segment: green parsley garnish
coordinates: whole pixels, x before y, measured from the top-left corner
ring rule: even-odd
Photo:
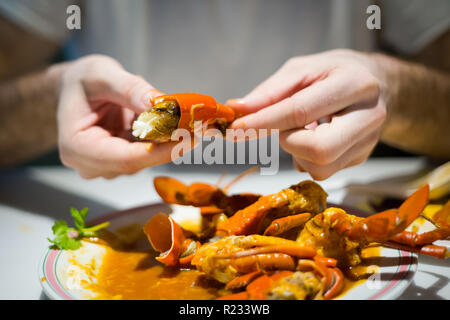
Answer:
[[[109,222],[105,222],[95,226],[85,227],[85,220],[88,212],[88,208],[84,208],[79,211],[77,209],[71,208],[71,216],[73,217],[75,228],[69,227],[66,221],[62,220],[55,222],[52,228],[53,233],[55,236],[53,240],[48,238],[49,242],[52,243],[52,247],[57,248],[63,250],[75,250],[81,247],[81,239],[84,237],[88,237],[97,236],[96,232],[101,229],[106,228],[109,224]]]

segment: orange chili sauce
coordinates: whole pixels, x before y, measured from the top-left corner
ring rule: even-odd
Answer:
[[[220,290],[216,282],[207,279],[205,275],[196,270],[181,270],[177,268],[165,267],[155,260],[156,253],[117,251],[108,247],[97,277],[97,283],[89,288],[98,294],[96,299],[151,300],[167,299],[168,300],[184,300],[188,299],[199,300],[215,299],[220,296],[219,291]]]
[[[345,277],[344,284],[344,288],[342,292],[337,296],[334,299],[342,298],[345,299],[345,296],[351,289],[360,285],[367,281],[367,277],[376,272],[380,272],[378,267],[372,268],[368,268],[372,265],[376,265],[381,259],[380,255],[382,247],[378,246],[370,246],[363,249],[361,255],[362,263],[356,267],[352,268],[352,272],[355,276],[360,278],[353,280]]]

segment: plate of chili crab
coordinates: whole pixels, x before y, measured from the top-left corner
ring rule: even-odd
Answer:
[[[223,188],[201,182],[188,185],[172,177],[156,177],[153,183],[163,202],[109,214],[90,223],[102,227],[85,227],[77,213],[72,215],[79,232],[63,223],[67,235],[54,226],[55,239],[52,246],[45,253],[39,266],[39,277],[44,291],[50,299],[165,299],[169,300],[218,299],[258,300],[267,299],[293,300],[316,299],[394,299],[404,291],[412,280],[417,269],[418,253],[444,259],[448,257],[447,247],[438,241],[449,239],[450,201],[430,215],[425,215],[429,192],[429,185],[422,186],[398,207],[370,215],[327,203],[327,194],[318,183],[307,180],[269,195],[261,195],[252,193],[228,194],[229,185]],[[69,240],[69,249],[57,248],[57,239]],[[423,233],[417,226],[420,218],[430,225]],[[82,220],[86,217],[86,211],[82,211]],[[72,240],[78,240],[73,247]]]

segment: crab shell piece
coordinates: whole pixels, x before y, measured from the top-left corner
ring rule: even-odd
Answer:
[[[185,238],[183,230],[172,218],[165,214],[159,213],[152,217],[144,226],[143,230],[155,251],[161,252],[160,256],[155,259],[168,266],[174,266],[179,263],[179,259],[182,253],[182,248]]]
[[[226,122],[231,122],[235,119],[235,114],[234,110],[227,106],[216,102],[216,100],[210,96],[196,93],[179,93],[177,94],[165,95],[153,98],[152,105],[168,100],[175,100],[178,104],[180,108],[180,118],[178,128],[184,128],[182,129],[192,130],[194,125],[194,121],[213,122],[216,120],[222,120]]]

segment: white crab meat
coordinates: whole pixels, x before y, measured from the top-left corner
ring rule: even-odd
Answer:
[[[145,112],[138,117],[138,119],[133,122],[132,128],[132,132],[133,136],[134,136],[141,139],[145,139],[149,133],[150,132],[154,130],[156,125],[159,120],[159,119],[158,115],[150,112]]]

